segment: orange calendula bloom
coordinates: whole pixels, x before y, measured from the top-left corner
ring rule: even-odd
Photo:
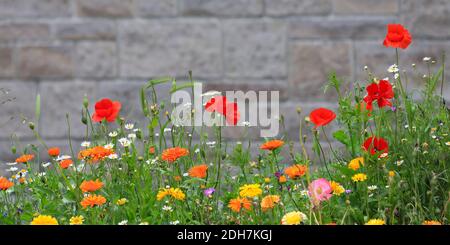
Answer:
[[[34,158],[34,155],[30,154],[26,154],[21,156],[14,161],[17,163],[26,163],[30,161]]]
[[[284,141],[280,140],[271,140],[266,142],[260,146],[260,149],[265,150],[273,150],[277,149],[282,146],[284,145]]]
[[[65,159],[63,160],[59,163],[61,168],[63,169],[67,169],[69,167],[73,164],[73,161],[70,159]]]
[[[0,177],[0,190],[3,190],[4,191],[12,187],[13,185],[14,187],[14,183],[3,177]]]
[[[185,199],[185,195],[181,189],[179,188],[163,188],[165,189],[161,189],[157,194],[157,200],[160,201],[166,197],[167,196],[169,196],[177,200],[183,201]]]
[[[426,220],[421,224],[424,225],[442,225],[442,223],[438,221],[434,220]]]
[[[94,181],[93,180],[87,181],[83,181],[80,186],[80,189],[84,192],[93,192],[98,190],[102,188],[104,184],[99,180],[98,179]]]
[[[57,219],[49,215],[39,215],[33,219],[30,224],[33,225],[58,225],[58,223]]]
[[[181,157],[185,156],[189,154],[189,152],[187,149],[179,147],[175,147],[173,148],[169,148],[163,151],[162,154],[161,159],[170,163],[172,163],[174,162]]]
[[[57,147],[52,147],[54,148],[49,148],[48,151],[48,155],[51,157],[55,157],[59,156],[60,152],[60,149]]]
[[[307,169],[306,165],[295,164],[295,165],[290,166],[285,169],[284,172],[285,174],[289,176],[289,178],[294,179],[304,176],[307,170]]]
[[[208,166],[206,164],[202,164],[202,165],[195,166],[190,169],[189,170],[188,172],[190,177],[199,178],[206,178],[207,174]]]
[[[83,208],[91,207],[91,208],[95,206],[100,206],[106,203],[106,198],[100,195],[90,194],[88,196],[84,197],[84,199],[79,203],[81,204]]]
[[[279,183],[285,183],[287,180],[287,178],[283,175],[281,175],[278,179]]]
[[[276,195],[267,195],[269,196],[265,196],[261,201],[261,208],[264,212],[275,207],[275,205],[279,203],[280,201],[280,196]]]
[[[156,147],[153,146],[149,147],[149,154],[153,154],[152,155],[155,153],[155,148]]]
[[[239,198],[231,199],[229,202],[228,206],[232,211],[236,212],[240,212],[242,207],[245,210],[251,210],[251,205],[252,207],[251,201],[250,201],[246,198],[241,198],[237,197]]]
[[[89,162],[87,163],[95,163],[102,160],[115,152],[111,149],[106,148],[102,146],[97,146],[95,147],[86,149],[79,152],[78,157],[81,160],[85,160]]]

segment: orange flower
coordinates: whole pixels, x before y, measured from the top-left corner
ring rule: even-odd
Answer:
[[[206,164],[202,164],[202,165],[195,166],[190,169],[189,170],[189,175],[190,177],[201,178],[205,178],[207,176],[207,172],[208,166]]]
[[[161,156],[162,160],[166,161],[170,163],[174,162],[181,157],[185,156],[189,154],[189,152],[187,149],[179,147],[175,147],[173,148],[169,148],[163,151]]]
[[[51,157],[55,157],[59,156],[60,152],[60,149],[57,147],[52,147],[54,148],[49,148],[48,151],[48,155]]]
[[[106,203],[106,199],[102,196],[101,195],[89,194],[88,196],[84,197],[84,199],[79,203],[81,204],[83,208],[91,207],[91,208],[95,206],[100,206]]]
[[[424,225],[442,225],[442,223],[438,221],[434,220],[426,220],[421,224]]]
[[[307,167],[304,165],[297,164],[290,166],[285,169],[284,172],[285,174],[289,176],[289,178],[294,179],[304,176],[307,170]]]
[[[80,186],[80,189],[84,192],[93,192],[102,188],[104,184],[99,180],[98,179],[94,181],[93,180],[87,181],[83,181]]]
[[[66,169],[72,165],[73,163],[74,162],[70,159],[65,159],[61,161],[60,162],[60,166],[62,169]]]
[[[111,149],[108,149],[102,146],[97,146],[95,147],[86,149],[79,152],[78,157],[81,160],[87,160],[89,164],[90,163],[95,163],[102,160],[110,155],[114,153],[115,152]]]
[[[276,204],[278,204],[280,201],[280,196],[276,195],[268,195],[263,198],[261,202],[261,207],[263,212],[268,210],[274,208]]]
[[[34,155],[28,154],[26,154],[21,156],[14,161],[17,163],[26,163],[30,161],[34,158]]]
[[[260,149],[265,150],[274,150],[284,145],[284,141],[280,140],[272,140],[265,142],[262,146],[261,144]]]
[[[285,176],[283,175],[281,175],[278,179],[279,183],[285,183],[287,180]]]
[[[155,152],[155,147],[153,146],[152,145],[149,149],[149,154],[153,155]]]
[[[174,176],[174,180],[178,182],[182,180],[182,177],[178,175],[176,176]]]
[[[0,177],[0,190],[4,190],[4,191],[12,187],[13,185],[14,187],[14,183],[3,177]]]
[[[241,198],[237,197],[239,198],[231,199],[229,202],[228,206],[232,211],[236,212],[240,212],[242,208],[246,210],[251,210],[251,206],[252,206],[251,202],[246,198]]]

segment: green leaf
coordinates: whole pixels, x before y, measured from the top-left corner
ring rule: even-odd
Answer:
[[[172,79],[171,77],[162,77],[164,78],[155,79],[148,81],[148,84],[146,88],[149,88],[155,85],[165,83],[173,80]]]
[[[351,145],[350,144],[350,140],[347,134],[342,130],[338,130],[333,133],[333,137],[340,142],[347,146]]]

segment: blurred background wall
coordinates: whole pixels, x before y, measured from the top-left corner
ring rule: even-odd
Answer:
[[[297,135],[298,117],[295,110],[300,105],[306,115],[313,108],[320,106],[336,109],[336,97],[334,93],[322,94],[329,72],[334,71],[348,82],[365,81],[365,65],[380,78],[389,76],[385,69],[395,61],[395,51],[382,46],[387,23],[396,22],[404,24],[413,35],[413,44],[405,51],[401,51],[401,68],[410,71],[412,62],[423,68],[422,57],[428,56],[439,60],[443,51],[450,51],[450,1],[446,0],[0,0],[0,76],[1,100],[14,100],[0,105],[0,151],[0,159],[14,159],[9,150],[11,133],[16,133],[23,145],[34,141],[28,126],[21,124],[22,117],[33,118],[35,97],[38,92],[42,97],[42,116],[39,123],[39,130],[49,145],[67,146],[66,113],[70,113],[72,134],[76,141],[80,141],[84,131],[79,119],[83,95],[88,94],[92,106],[94,101],[106,96],[122,102],[124,106],[122,116],[139,118],[139,89],[148,79],[163,76],[172,76],[182,81],[186,79],[188,70],[192,70],[196,79],[205,82],[206,89],[231,90],[279,90],[282,100],[281,111],[286,117],[286,128],[291,135]],[[228,132],[227,136],[236,140],[242,135],[238,132]],[[416,84],[421,84],[420,73],[409,78]],[[159,92],[167,91],[167,86]]]

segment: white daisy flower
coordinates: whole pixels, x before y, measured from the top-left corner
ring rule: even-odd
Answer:
[[[125,129],[130,130],[132,130],[134,128],[134,124],[130,123],[124,125]]]
[[[162,207],[163,212],[164,211],[172,212],[173,210],[173,208],[169,206],[165,205]]]
[[[109,133],[109,137],[113,138],[116,137],[117,137],[118,133],[117,131],[114,131]]]
[[[181,222],[177,220],[173,221],[171,221],[170,224],[173,225],[177,225]]]
[[[118,159],[118,155],[115,153],[111,154],[108,156],[109,159],[114,160]]]
[[[164,133],[167,133],[172,131],[172,129],[170,128],[164,128]]]
[[[48,163],[44,163],[41,165],[45,168],[46,168],[51,165],[51,162],[46,162]]]
[[[71,156],[67,155],[62,155],[60,156],[55,159],[56,161],[60,161],[68,159],[71,159]]]
[[[390,73],[398,73],[399,71],[399,69],[397,65],[395,64],[392,65],[386,70]]]
[[[11,166],[16,165],[18,164],[16,162],[12,162],[10,163],[6,163],[7,166]]]
[[[397,162],[396,160],[396,164],[397,166],[401,166],[403,164],[404,160],[398,160]]]
[[[81,144],[81,147],[85,147],[86,148],[90,147],[91,143],[92,142],[87,141],[83,141]]]
[[[128,138],[132,140],[133,140],[137,137],[136,134],[132,133],[133,134],[128,134]]]
[[[129,147],[131,143],[131,141],[126,138],[122,138],[118,140],[120,144],[124,147]]]
[[[112,143],[108,143],[110,144],[106,144],[104,147],[104,148],[109,149],[113,149],[114,148],[114,144]]]
[[[376,185],[372,185],[367,187],[369,191],[373,191],[377,189],[378,187]]]
[[[425,62],[427,62],[431,60],[431,57],[424,57],[423,60]]]
[[[128,225],[128,220],[124,220],[120,222],[119,221],[118,225]]]

